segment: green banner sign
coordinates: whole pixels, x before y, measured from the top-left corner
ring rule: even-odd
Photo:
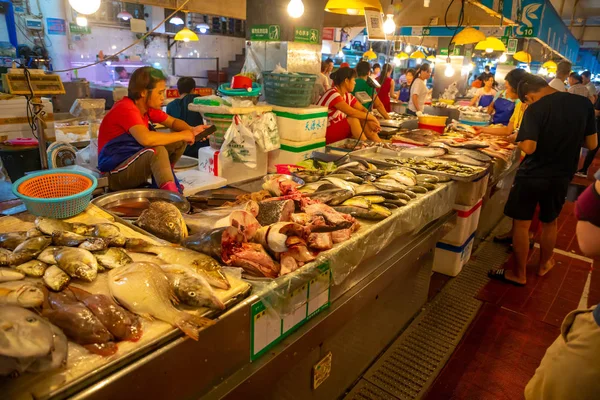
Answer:
[[[297,27],[294,33],[294,41],[296,42],[314,44],[318,44],[320,35],[318,29],[307,28]]]
[[[91,30],[89,26],[80,26],[75,23],[69,23],[69,27],[70,33],[78,35],[81,34],[91,34]]]
[[[281,30],[280,25],[255,25],[250,28],[250,36],[252,41],[281,41]]]
[[[447,56],[448,54],[448,48],[444,48],[440,49],[440,55]]]

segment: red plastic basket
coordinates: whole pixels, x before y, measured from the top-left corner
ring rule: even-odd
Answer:
[[[418,127],[421,129],[426,129],[434,131],[442,134],[443,132],[444,134],[445,126],[437,126],[424,124],[418,123]]]
[[[302,167],[298,166],[294,164],[276,164],[276,170],[278,174],[285,174],[290,175],[291,173],[290,169],[288,168],[293,167],[299,169],[305,169]]]

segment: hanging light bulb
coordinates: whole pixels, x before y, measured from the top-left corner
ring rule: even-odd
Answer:
[[[340,47],[338,54],[337,52],[337,57],[342,58],[345,56],[343,52],[343,50],[341,46]]]
[[[101,4],[101,0],[69,0],[70,5],[77,13],[87,15],[95,13],[99,9]]]
[[[393,10],[393,6],[390,5],[388,8],[387,13],[386,21],[384,22],[383,29],[385,34],[388,35],[395,33],[396,27],[394,20]]]
[[[421,59],[423,58],[417,58],[416,60],[416,64],[419,65],[421,64],[423,60]]]
[[[117,18],[120,19],[125,20],[125,21],[129,20],[133,18],[132,14],[131,14],[127,11],[122,11],[118,13]]]
[[[498,58],[498,62],[499,62],[503,63],[507,61],[507,57],[506,53],[502,53],[502,55]]]
[[[302,16],[304,12],[304,5],[302,1],[303,0],[291,0],[288,5],[287,7],[287,11],[291,18],[298,18]]]
[[[349,16],[350,15],[358,15],[360,11],[359,9],[354,9],[350,8],[346,10]]]
[[[542,67],[538,70],[538,74],[541,75],[548,75],[548,72],[546,68]]]
[[[82,16],[77,16],[76,19],[76,23],[78,26],[85,27],[88,25],[88,21],[86,17]]]
[[[445,74],[446,77],[451,77],[454,75],[455,71],[451,64],[451,61],[449,56],[446,61],[446,65],[444,74]]]
[[[411,53],[412,49],[412,46],[409,44],[407,44],[404,50],[407,53]]]
[[[487,53],[491,53],[495,50],[492,48],[486,48],[485,51]]]
[[[204,23],[199,23],[201,24],[197,24],[197,26],[196,26],[200,33],[204,34],[207,33],[210,28],[208,24]]]
[[[184,23],[183,19],[177,16],[175,16],[169,20],[169,24],[170,23],[174,25],[183,25]]]

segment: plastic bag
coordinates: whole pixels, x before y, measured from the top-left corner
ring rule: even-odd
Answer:
[[[219,161],[224,171],[228,166],[232,167],[241,163],[245,164],[248,168],[255,169],[257,166],[257,149],[253,133],[243,124],[239,116],[235,116],[234,121],[230,126],[226,132],[219,156]]]
[[[272,72],[272,73],[281,74],[286,74],[289,72],[284,68],[278,63],[277,63],[275,68]]]
[[[76,156],[76,165],[77,165],[91,169],[97,169],[98,161],[98,143],[97,139],[91,139],[89,145],[81,150],[77,151]]]
[[[252,132],[254,136],[255,140],[259,147],[263,152],[267,152],[279,149],[280,147],[280,139],[275,114],[271,112],[267,112],[259,114],[255,112],[249,115],[245,115],[242,119]]]
[[[252,47],[249,44],[246,49],[247,51],[247,56],[243,67],[241,73],[251,78],[255,82],[260,82],[262,78],[262,66],[258,60]]]

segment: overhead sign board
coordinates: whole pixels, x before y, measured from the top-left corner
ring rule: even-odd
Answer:
[[[266,24],[264,25],[253,25],[250,29],[250,36],[252,41],[281,41],[281,30],[280,25],[270,25]]]

